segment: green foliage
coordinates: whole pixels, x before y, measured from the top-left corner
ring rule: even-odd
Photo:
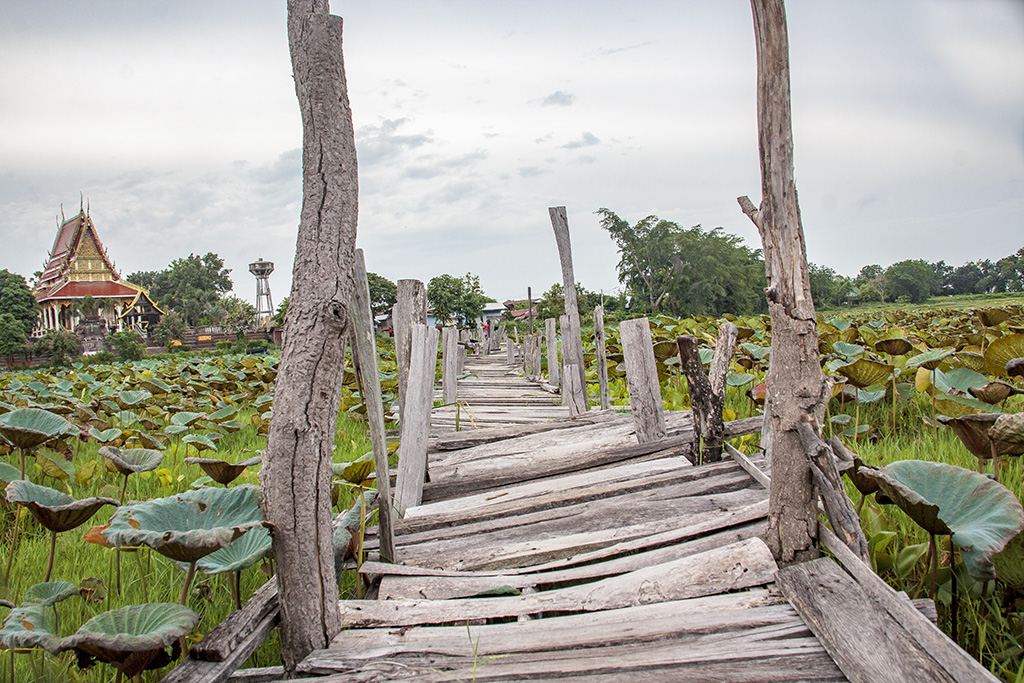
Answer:
[[[136,330],[127,329],[108,335],[107,340],[114,350],[120,360],[139,360],[143,357],[145,349],[145,344],[141,336]]]
[[[707,232],[699,225],[686,229],[673,222],[651,215],[632,225],[608,209],[602,207],[597,213],[602,216],[601,226],[610,233],[619,250],[618,276],[630,300],[630,310],[633,315],[663,313],[678,315],[703,315],[727,312],[746,314],[767,310],[764,298],[765,272],[760,250],[749,250],[739,237],[726,233],[719,227]]]
[[[285,324],[289,301],[289,297],[284,297],[279,303],[275,313],[272,318],[271,321],[274,326],[283,327]]]
[[[167,269],[162,271],[134,272],[127,277],[128,281],[146,288],[151,296],[165,309],[173,309],[183,315],[187,325],[195,325],[211,306],[219,300],[221,296],[232,289],[229,269],[224,268],[224,261],[217,255],[211,252],[201,257],[194,254],[172,261]]]
[[[884,274],[884,290],[886,298],[893,300],[898,300],[905,297],[908,302],[921,303],[927,300],[931,295],[940,293],[941,283],[933,265],[921,259],[916,260],[906,260],[895,263],[887,268]]]
[[[485,295],[480,285],[478,276],[468,273],[461,278],[445,274],[432,278],[427,285],[427,299],[434,316],[441,324],[446,324],[454,320],[463,327],[473,326],[480,317],[485,304],[494,300]]]
[[[256,309],[251,303],[236,296],[229,296],[218,301],[223,307],[225,313],[221,323],[224,327],[236,334],[248,329],[252,329],[254,325],[256,313]]]
[[[11,315],[21,323],[26,335],[30,334],[36,324],[39,309],[32,291],[22,276],[3,269],[0,273],[0,312]]]
[[[64,330],[49,330],[42,339],[37,342],[34,347],[36,355],[49,357],[52,366],[65,366],[81,352],[81,341],[74,333]]]
[[[153,331],[153,337],[160,344],[166,346],[172,341],[182,339],[185,335],[188,326],[183,315],[175,311],[171,311],[161,317]]]
[[[564,286],[560,283],[554,283],[548,291],[544,293],[542,297],[537,303],[538,318],[542,320],[549,318],[553,318],[557,319],[565,313],[564,292]]]
[[[846,303],[846,297],[853,289],[853,282],[848,278],[837,273],[829,267],[808,263],[809,276],[813,301],[816,307],[825,307],[836,306]]]
[[[27,334],[24,328],[23,322],[10,313],[0,313],[0,355],[9,358],[17,354],[24,353],[26,349],[27,339]]]
[[[370,303],[371,309],[374,315],[388,314],[397,301],[397,287],[395,283],[373,272],[367,272]]]

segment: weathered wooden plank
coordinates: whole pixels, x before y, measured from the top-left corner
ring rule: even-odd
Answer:
[[[620,322],[619,328],[620,338],[622,345],[631,405],[637,438],[640,444],[664,438],[667,432],[648,318],[644,317]]]
[[[271,683],[281,679],[284,675],[284,671],[282,666],[274,666],[270,667],[265,667],[245,669],[238,670],[231,674],[228,680],[232,683]]]
[[[618,419],[623,419],[618,414],[608,411],[592,411],[583,415],[559,418],[546,423],[511,427],[502,427],[461,432],[443,435],[434,440],[431,445],[431,450],[446,451],[463,449],[480,444],[491,443],[533,434],[540,433]]]
[[[986,680],[981,678],[959,679],[937,663],[929,651],[924,650],[890,614],[881,610],[864,589],[828,557],[812,561],[788,566],[778,572],[777,584],[846,676],[855,683],[878,683],[920,680],[952,683],[959,680]]]
[[[546,353],[548,376],[548,382],[557,389],[560,385],[560,364],[558,350],[557,327],[557,321],[553,318],[546,318],[545,323]]]
[[[457,400],[458,392],[458,362],[459,350],[457,336],[457,330],[453,327],[444,327],[442,334],[442,399],[444,404],[452,404]]]
[[[607,362],[606,339],[606,334],[604,326],[603,307],[599,305],[594,309],[593,316],[596,357],[600,402],[601,409],[607,411],[610,407],[610,394]]]
[[[423,486],[427,465],[427,442],[429,433],[431,402],[437,356],[438,330],[434,326],[414,325],[412,332],[409,384],[409,390],[402,416],[402,434],[399,452],[399,464],[394,501],[399,511],[418,505],[422,499]]]
[[[758,467],[744,454],[727,442],[722,443],[728,454],[752,477],[767,490],[769,490],[771,480],[769,476]]]
[[[776,566],[764,543],[755,537],[730,545],[588,584],[516,597],[481,598],[446,601],[417,600],[409,601],[341,601],[343,628],[360,628],[441,623],[513,616],[543,612],[591,612],[644,604],[712,595],[767,584],[775,578]]]
[[[993,681],[997,680],[974,659],[955,644],[930,620],[922,614],[879,577],[839,540],[826,525],[819,523],[819,537],[842,564],[875,605],[900,624],[925,651],[929,652],[936,661],[958,681]]]
[[[410,279],[402,279],[397,282],[397,302],[393,307],[394,336],[396,360],[399,384],[399,413],[403,414],[406,396],[411,355],[412,329],[413,324],[426,324],[427,303],[425,286],[421,281]]]

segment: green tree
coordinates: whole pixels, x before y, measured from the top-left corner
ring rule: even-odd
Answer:
[[[853,282],[848,278],[839,274],[829,267],[809,263],[809,274],[812,296],[815,306],[836,306],[845,303],[846,297],[853,289]]]
[[[285,324],[289,301],[289,297],[284,297],[280,302],[271,320],[273,325],[279,327],[283,327]]]
[[[395,283],[373,272],[367,272],[371,311],[375,315],[388,314],[397,301],[397,287]]]
[[[485,304],[495,300],[485,295],[480,285],[478,276],[468,273],[461,278],[445,274],[432,278],[427,284],[427,301],[435,317],[441,324],[446,324],[453,320],[465,327],[472,326],[480,318]]]
[[[161,317],[153,331],[153,338],[160,344],[165,346],[173,340],[180,340],[184,337],[188,327],[183,316],[179,313],[171,311]]]
[[[21,322],[26,336],[35,328],[39,309],[32,291],[22,276],[3,269],[0,273],[0,312],[12,315]]]
[[[27,336],[23,322],[17,319],[13,314],[5,312],[0,314],[0,356],[6,357],[9,369],[12,365],[13,356],[26,352]]]
[[[224,268],[224,261],[214,253],[210,252],[201,257],[194,254],[172,261],[167,269],[160,271],[135,272],[129,275],[128,281],[146,288],[151,296],[163,307],[172,309],[182,314],[187,325],[195,325],[220,298],[224,294],[232,289],[230,269]]]
[[[245,330],[253,328],[256,314],[256,309],[251,303],[236,296],[230,296],[221,300],[225,313],[222,324],[228,329],[237,335]]]
[[[145,344],[141,336],[137,331],[131,329],[127,329],[108,335],[107,340],[111,347],[113,348],[119,359],[126,361],[134,360],[138,360],[143,357],[145,349]]]
[[[62,366],[68,364],[70,360],[78,355],[81,349],[81,341],[74,333],[64,330],[49,330],[42,339],[38,341],[34,347],[36,354],[49,357],[51,366]]]
[[[557,319],[565,313],[564,288],[561,283],[554,283],[548,291],[543,294],[541,299],[537,303],[538,316],[540,320],[551,318]]]
[[[668,294],[673,268],[671,256],[674,250],[673,237],[679,230],[679,225],[650,215],[631,225],[606,207],[595,212],[601,216],[601,227],[608,231],[619,250],[620,261],[617,267],[619,280],[627,289],[637,308],[645,312],[656,312],[663,298]]]
[[[922,303],[934,294],[939,293],[941,284],[933,265],[921,259],[900,261],[889,266],[884,273],[885,295],[889,300],[894,301],[904,298],[915,303]]]

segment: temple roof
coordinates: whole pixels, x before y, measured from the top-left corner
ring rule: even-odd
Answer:
[[[36,290],[35,295],[38,302],[56,299],[79,299],[90,296],[96,299],[105,298],[134,299],[140,294],[140,289],[133,285],[123,282],[108,280],[98,281],[72,281],[58,282],[48,290]]]
[[[80,210],[79,214],[63,222],[59,228],[43,271],[36,284],[36,293],[37,299],[45,298],[51,295],[57,285],[69,281],[84,280],[116,282],[122,280],[98,236],[94,223],[84,210]],[[88,260],[90,268],[87,275],[78,275],[71,272],[78,259]]]

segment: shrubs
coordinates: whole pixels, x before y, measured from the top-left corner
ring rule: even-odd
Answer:
[[[120,360],[139,360],[144,356],[145,346],[142,337],[134,330],[123,330],[118,332],[108,335],[107,340]]]

